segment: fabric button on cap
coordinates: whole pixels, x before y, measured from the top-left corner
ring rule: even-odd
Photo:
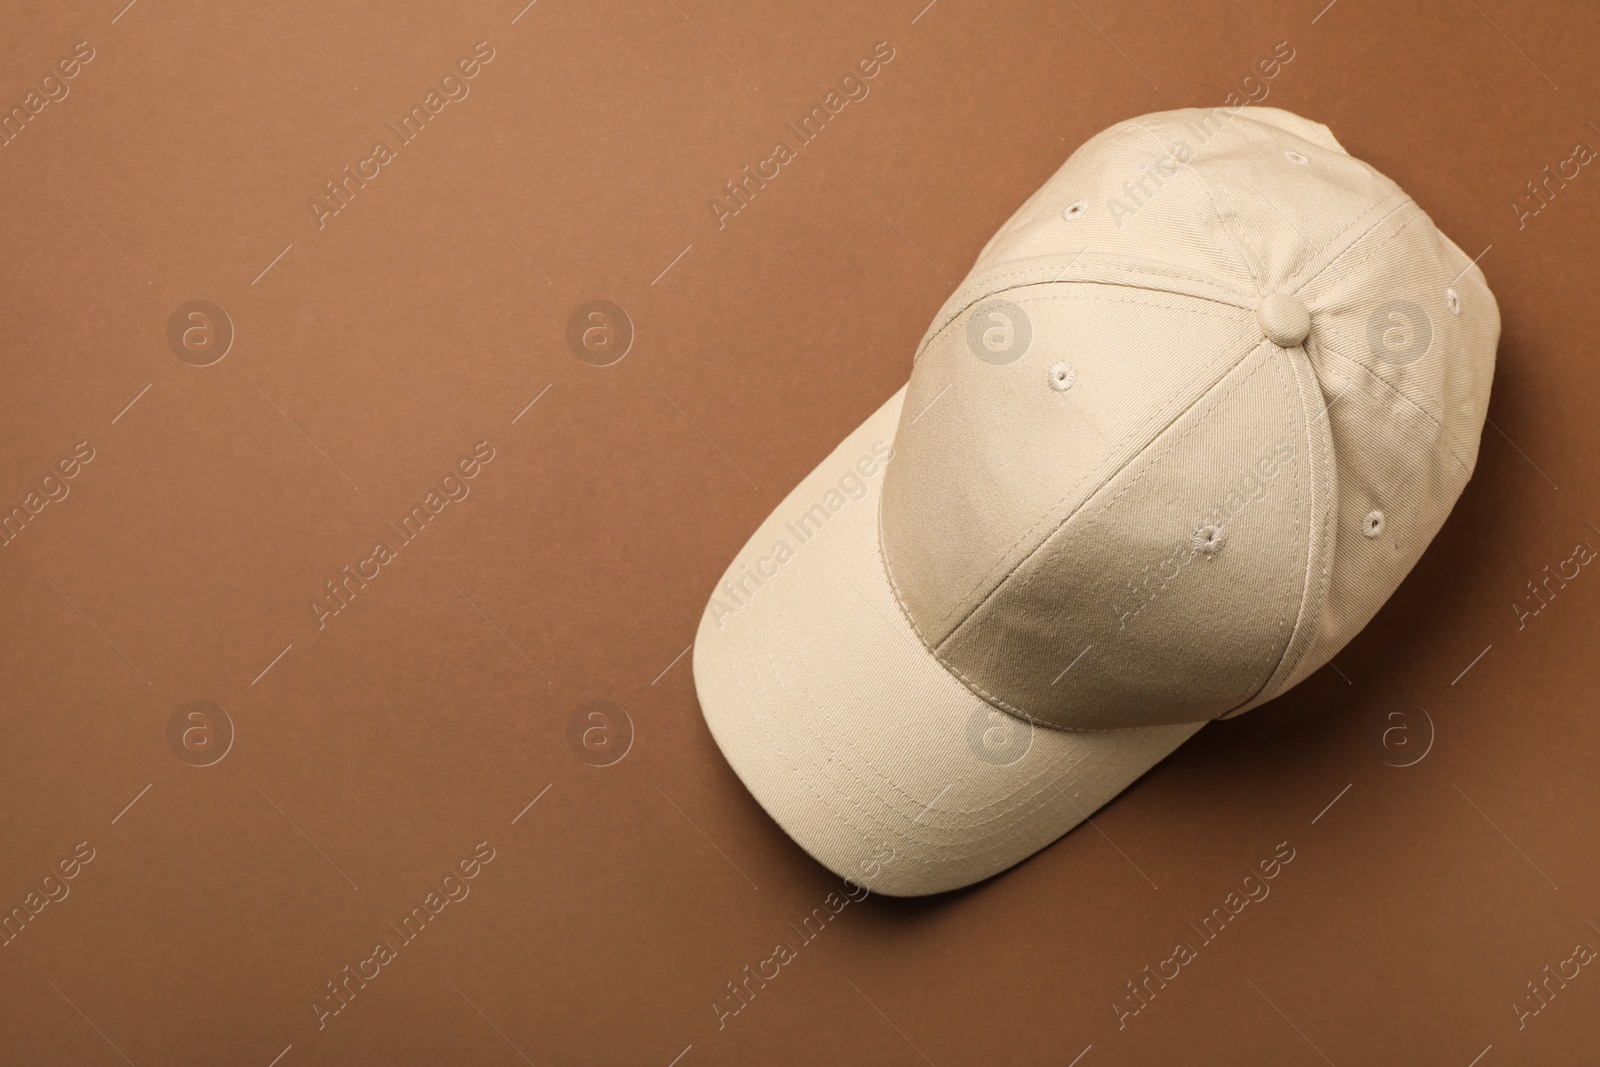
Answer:
[[[1298,297],[1285,293],[1275,293],[1265,297],[1257,311],[1258,320],[1265,336],[1277,346],[1285,348],[1300,346],[1309,334],[1311,322],[1309,311]]]

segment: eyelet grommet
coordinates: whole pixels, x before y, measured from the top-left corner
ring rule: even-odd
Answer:
[[[1373,510],[1366,515],[1361,524],[1361,531],[1364,536],[1370,539],[1377,538],[1383,532],[1385,521],[1383,513],[1379,510]]]
[[[1304,155],[1296,151],[1290,150],[1286,150],[1283,155],[1288,161],[1297,165],[1305,166],[1309,164],[1309,159]]]
[[[1453,316],[1459,317],[1461,310],[1461,302],[1458,292],[1452,288],[1448,288],[1446,292],[1446,300],[1447,308]]]
[[[1057,391],[1064,392],[1071,389],[1076,379],[1076,371],[1070,363],[1065,361],[1053,363],[1048,369],[1048,380],[1051,387]]]
[[[1080,199],[1068,205],[1063,209],[1062,214],[1063,218],[1067,221],[1074,221],[1085,213],[1088,207],[1088,201]]]
[[[1219,524],[1208,523],[1196,529],[1191,538],[1191,547],[1195,552],[1209,557],[1214,556],[1221,550],[1226,536],[1224,527]]]

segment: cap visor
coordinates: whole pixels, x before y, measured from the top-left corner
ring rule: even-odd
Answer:
[[[924,647],[898,605],[879,554],[878,511],[885,460],[895,438],[905,393],[903,388],[858,428],[784,500],[739,553],[705,610],[694,646],[694,677],[704,717],[724,756],[754,797],[799,845],[833,872],[877,892],[897,896],[927,895],[969,885],[1018,863],[1073,828],[1197,731],[1202,723],[1102,731],[1068,731],[1026,723],[985,703],[950,674]],[[1070,668],[1057,681],[1070,686]]]

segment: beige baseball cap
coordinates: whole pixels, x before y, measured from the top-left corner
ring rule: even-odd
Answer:
[[[714,590],[694,642],[695,683],[710,732],[747,789],[798,844],[833,872],[888,895],[923,895],[965,886],[1017,864],[1087,818],[1209,721],[1241,714],[1285,692],[1332,658],[1375,614],[1434,538],[1474,469],[1500,328],[1496,304],[1479,269],[1394,182],[1348,154],[1325,127],[1276,108],[1167,111],[1120,123],[1085,143],[991,240],[921,340],[909,381],[803,480],[754,534]]]

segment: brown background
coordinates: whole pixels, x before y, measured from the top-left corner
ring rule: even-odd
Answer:
[[[1588,167],[1520,226],[1513,200],[1582,141],[1600,145],[1596,6],[1460,0],[1247,3],[971,2],[738,4],[722,0],[320,5],[294,0],[6,5],[0,103],[13,107],[82,39],[96,56],[0,155],[3,220],[0,505],[10,510],[81,440],[96,456],[1,554],[0,910],[19,906],[82,840],[95,857],[0,953],[0,1059],[9,1064],[506,1064],[990,1063],[1577,1064],[1600,1057],[1600,971],[1588,966],[1520,1030],[1513,1003],[1582,941],[1600,949],[1595,641],[1600,593],[1588,569],[1520,627],[1513,602],[1599,531],[1595,362],[1600,180]],[[765,818],[722,760],[697,710],[686,649],[714,580],[756,524],[833,445],[902,383],[923,327],[995,228],[1089,135],[1132,114],[1223,101],[1282,40],[1295,50],[1264,100],[1316,119],[1404,187],[1488,273],[1505,325],[1477,477],[1418,570],[1338,661],[1265,709],[1206,730],[1082,828],[1009,874],[941,899],[853,904],[721,1030],[712,1005],[838,884]],[[708,201],[882,40],[897,54],[856,102],[721,231]],[[457,502],[320,631],[309,602],[482,439],[497,451]],[[483,39],[496,58],[321,231],[306,202]],[[1120,1031],[1111,1004],[1283,840],[1297,857],[1217,941]],[[496,858],[321,1031],[313,1001],[483,840]],[[596,369],[567,349],[567,316],[596,297],[621,304],[638,331],[625,360]],[[221,305],[237,334],[224,360],[197,369],[168,347],[167,317],[194,298]],[[166,741],[173,709],[198,698],[224,707],[236,736],[219,763],[189,766]],[[635,737],[620,763],[591,767],[566,740],[573,710],[596,698],[626,709]]]

